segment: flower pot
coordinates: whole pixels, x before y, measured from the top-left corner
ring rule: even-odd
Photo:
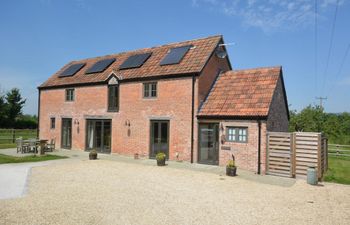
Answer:
[[[137,153],[134,154],[134,159],[139,159],[139,154]]]
[[[92,160],[96,160],[97,158],[97,152],[90,152],[89,155],[89,159]]]
[[[229,176],[236,176],[236,172],[237,168],[235,167],[226,167],[226,175]]]
[[[160,166],[165,166],[165,162],[167,160],[165,158],[163,159],[157,159],[157,165]]]

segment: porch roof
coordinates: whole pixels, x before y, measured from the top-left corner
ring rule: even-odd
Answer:
[[[273,95],[277,85],[278,80],[282,75],[282,66],[275,66],[277,67],[272,67],[238,70],[228,71],[220,74],[206,99],[199,110],[198,117],[216,117],[220,118],[239,117],[249,118],[258,117],[267,117],[272,100]],[[283,84],[283,77],[282,79],[282,86]]]

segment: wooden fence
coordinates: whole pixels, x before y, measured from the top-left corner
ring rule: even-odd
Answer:
[[[267,174],[289,177],[306,177],[307,168],[312,167],[316,167],[318,174],[318,178],[321,179],[328,166],[327,151],[327,140],[321,133],[297,132],[292,133],[284,132],[268,132],[267,137],[267,160],[266,167]]]
[[[335,156],[339,156],[350,157],[350,145],[346,145],[332,144],[328,144],[329,152],[328,150],[328,155]]]
[[[37,135],[37,130],[35,129],[0,129],[0,144],[6,144],[15,143],[16,138],[21,137],[24,139],[35,138]]]

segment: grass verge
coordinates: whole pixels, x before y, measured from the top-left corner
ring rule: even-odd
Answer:
[[[11,143],[7,143],[5,144],[0,144],[0,149],[15,148],[16,148],[16,144]]]
[[[324,181],[337,183],[346,184],[350,184],[350,158],[348,157],[343,157],[329,156],[328,161],[328,170],[325,175],[324,177]]]
[[[65,156],[51,155],[37,156],[35,155],[20,157],[11,156],[2,154],[0,154],[0,164],[13,163],[33,162],[43,161],[60,159],[69,158]]]

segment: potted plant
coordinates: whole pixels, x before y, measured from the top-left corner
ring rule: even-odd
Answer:
[[[162,152],[160,152],[156,154],[157,165],[160,166],[165,166],[166,156],[166,154]]]
[[[229,160],[226,166],[226,175],[229,176],[236,176],[236,172],[237,168],[235,165],[235,161],[233,160]]]
[[[92,160],[96,160],[97,159],[97,155],[98,155],[96,150],[91,150],[89,154],[89,159]]]

